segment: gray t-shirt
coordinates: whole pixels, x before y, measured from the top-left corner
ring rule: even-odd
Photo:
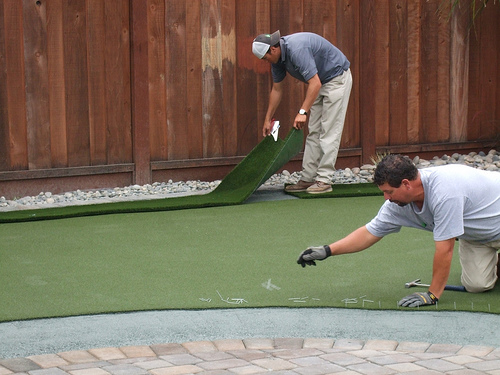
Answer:
[[[327,40],[319,35],[307,32],[302,32],[284,36],[280,40],[281,54],[281,58],[279,62],[272,65],[272,74],[274,82],[281,82],[285,77],[287,72],[294,77],[303,82],[307,82],[317,73],[322,84],[326,83],[335,77],[340,75],[350,67],[350,63],[342,52]]]
[[[403,226],[432,231],[435,242],[454,238],[458,238],[481,243],[485,243],[500,239],[500,172],[484,171],[462,165],[447,165],[432,168],[420,169],[420,173],[425,195],[424,204],[421,211],[412,203],[402,207],[387,200],[383,205],[375,218],[368,223],[366,227],[370,233],[378,237],[382,237],[388,234],[398,232]]]

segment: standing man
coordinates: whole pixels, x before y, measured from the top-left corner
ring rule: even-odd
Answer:
[[[443,293],[450,271],[455,242],[459,239],[459,256],[462,269],[461,282],[468,292],[476,293],[492,290],[497,280],[500,243],[500,172],[486,171],[463,165],[448,165],[418,170],[409,158],[401,155],[387,155],[378,164],[375,170],[374,182],[384,194],[385,202],[374,219],[345,237],[329,245],[309,248],[301,253],[297,262],[301,265],[315,265],[315,260],[322,260],[330,256],[357,252],[366,249],[388,234],[398,232],[402,226],[426,230],[433,232],[435,251],[433,260],[432,279],[428,292],[420,292],[414,293],[400,300],[399,305],[406,307],[415,307],[435,304]]]
[[[314,33],[302,32],[280,37],[280,31],[270,34],[261,34],[254,39],[252,49],[255,56],[270,62],[273,81],[273,85],[270,95],[269,103],[263,127],[263,135],[268,136],[271,131],[271,121],[283,95],[283,81],[288,73],[295,78],[308,84],[305,99],[294,120],[293,127],[300,130],[306,124],[308,115],[310,116],[304,153],[301,179],[296,184],[287,186],[285,190],[291,192],[307,191],[308,193],[315,194],[332,191],[331,185],[335,170],[335,165],[340,144],[352,83],[350,63],[340,50],[324,38]]]

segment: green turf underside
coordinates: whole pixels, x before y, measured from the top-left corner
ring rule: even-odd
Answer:
[[[1,302],[0,321],[159,309],[197,309],[255,307],[331,307],[377,309],[397,309],[397,300],[417,289],[404,289],[405,282],[420,278],[425,282],[430,281],[433,255],[432,233],[411,229],[387,237],[368,250],[355,254],[330,258],[313,267],[301,268],[296,262],[298,254],[308,246],[329,243],[367,222],[375,215],[383,200],[380,196],[276,201],[197,209],[70,218],[0,225]],[[438,305],[424,309],[500,312],[499,289],[479,294],[445,291]],[[455,255],[449,284],[460,284],[460,266]]]

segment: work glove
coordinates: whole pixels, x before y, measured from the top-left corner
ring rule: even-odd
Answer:
[[[398,305],[404,307],[416,307],[428,305],[434,305],[438,302],[438,298],[431,292],[429,291],[427,292],[417,292],[407,296],[403,298],[399,301]]]
[[[315,260],[323,260],[332,255],[330,248],[327,244],[323,246],[315,247],[310,247],[302,252],[298,258],[297,263],[303,267],[307,265],[314,266],[316,265]]]

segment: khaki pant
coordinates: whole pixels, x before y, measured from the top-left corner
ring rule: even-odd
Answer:
[[[498,251],[500,248],[500,241],[496,241],[484,244],[459,239],[459,251],[460,261],[462,268],[462,273],[461,280],[463,285],[467,291],[475,293],[483,292],[493,288],[497,280],[497,273]]]
[[[310,111],[310,117],[308,127],[309,132],[306,138],[302,168],[302,174],[301,179],[308,182],[319,181],[326,183],[331,183],[335,172],[335,165],[339,148],[352,85],[352,78],[350,68],[341,75],[336,77],[327,83],[323,84],[317,97]]]

